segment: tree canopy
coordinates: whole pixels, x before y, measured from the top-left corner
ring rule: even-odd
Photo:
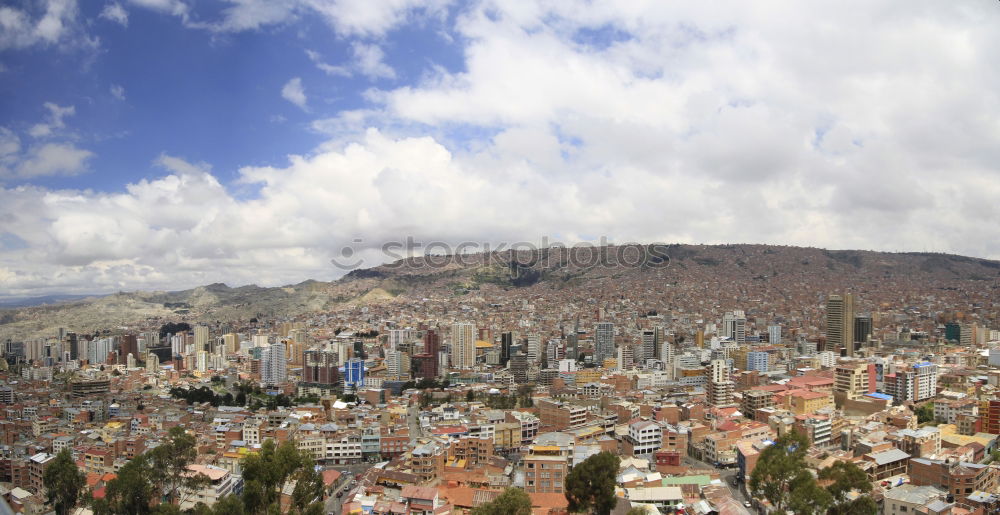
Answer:
[[[591,512],[598,515],[608,515],[618,502],[615,493],[616,477],[620,463],[619,457],[609,452],[605,451],[589,457],[581,463],[575,466],[568,475],[565,482],[565,494],[570,512]]]
[[[314,501],[321,497],[323,487],[322,480],[314,465],[312,458],[297,449],[293,440],[286,441],[276,446],[273,440],[265,440],[259,453],[252,454],[243,460],[243,477],[245,482],[243,494],[244,512],[251,515],[268,513],[270,509],[279,507],[281,490],[288,481],[295,481],[292,497],[292,505],[293,513],[304,513],[315,510]]]
[[[753,472],[749,484],[751,493],[756,497],[767,499],[778,514],[787,512],[806,515],[876,515],[878,507],[867,494],[873,489],[866,473],[855,464],[847,461],[838,461],[818,473],[818,478],[829,485],[824,488],[819,486],[816,476],[807,468],[804,460],[808,442],[805,436],[792,431],[781,437],[772,445],[763,451]],[[861,494],[852,497],[851,492]]]
[[[799,475],[805,470],[804,459],[809,443],[805,435],[792,431],[778,438],[775,443],[764,450],[759,457],[757,464],[752,473],[749,484],[752,496],[767,499],[777,511],[782,512],[788,508],[793,486],[802,486],[801,482],[804,478]]]
[[[48,465],[44,472],[43,481],[47,495],[46,503],[52,506],[57,515],[67,515],[77,504],[80,493],[86,483],[86,477],[74,463],[71,452],[68,448],[63,448]]]
[[[507,488],[504,492],[491,502],[483,504],[475,508],[471,511],[471,515],[532,515],[531,503],[531,499],[525,491],[519,488]]]

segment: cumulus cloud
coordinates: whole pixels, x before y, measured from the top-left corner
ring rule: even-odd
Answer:
[[[365,76],[371,79],[385,78],[391,79],[396,77],[395,70],[384,62],[385,54],[379,46],[374,44],[366,44],[357,42],[352,45],[352,49],[357,69]]]
[[[141,7],[184,18],[186,19],[190,11],[190,7],[182,0],[130,0],[131,4]]]
[[[378,45],[359,42],[354,42],[351,46],[352,58],[351,62],[343,66],[335,66],[324,61],[322,56],[318,52],[308,49],[304,52],[318,69],[331,76],[350,77],[357,73],[371,80],[396,78],[395,70],[384,61],[385,53]]]
[[[100,13],[100,18],[112,21],[126,27],[128,26],[128,13],[119,2],[113,2],[106,5]]]
[[[294,104],[303,110],[307,110],[307,98],[300,77],[293,77],[282,87],[281,94],[284,99]]]
[[[93,42],[88,40],[79,26],[77,18],[78,8],[76,0],[44,0],[38,3],[41,10],[10,6],[0,6],[0,50],[23,48],[39,45],[54,45],[78,38],[81,42],[92,46]]]
[[[78,148],[74,143],[53,141],[66,126],[64,118],[75,114],[75,106],[62,107],[52,102],[42,104],[48,112],[44,122],[33,124],[26,133],[34,139],[48,140],[46,143],[30,145],[26,148],[22,148],[20,136],[8,128],[0,127],[0,180],[29,180],[41,177],[77,175],[87,170],[87,162],[95,155],[91,151]]]
[[[29,134],[34,137],[39,138],[52,135],[55,131],[65,128],[64,117],[75,115],[75,106],[62,107],[52,102],[45,102],[43,105],[48,112],[45,122],[39,123],[32,126],[29,130]]]
[[[892,250],[931,249],[1000,259],[1000,180],[1000,67],[999,9],[935,2],[863,2],[854,7],[780,2],[781,18],[751,2],[717,5],[623,2],[535,2],[494,0],[465,7],[449,28],[464,47],[458,71],[429,67],[418,82],[368,92],[366,105],[312,123],[331,140],[281,166],[242,168],[236,185],[221,185],[208,167],[165,155],[156,161],[166,175],[128,185],[124,192],[54,191],[31,187],[4,188],[0,227],[26,242],[25,248],[0,252],[0,280],[8,291],[30,291],[50,277],[65,290],[180,286],[219,281],[272,285],[340,275],[328,261],[357,237],[368,247],[409,236],[424,241],[513,241],[551,236],[567,242],[604,234],[618,241],[754,242]],[[379,36],[406,19],[409,2],[366,2],[358,12],[327,19],[344,34]],[[308,105],[300,78],[294,78],[283,87],[282,96],[303,109]],[[22,153],[18,136],[0,133],[0,155]],[[404,14],[368,17],[387,4]],[[257,187],[251,199],[233,194],[232,189]],[[334,6],[310,2],[334,17]],[[326,62],[316,53],[307,54],[317,66]]]
[[[16,177],[28,179],[47,176],[62,175],[76,175],[86,170],[86,161],[95,155],[88,150],[80,149],[72,144],[61,143],[48,143],[32,149],[26,157],[16,168]]]
[[[365,0],[224,0],[226,5],[215,18],[200,19],[192,15],[191,7],[182,0],[130,0],[133,4],[178,16],[186,27],[220,33],[233,33],[290,23],[304,17],[320,17],[339,35],[343,36],[371,38],[384,36],[390,30],[408,21],[419,18],[445,19],[450,0],[382,0],[376,2]]]

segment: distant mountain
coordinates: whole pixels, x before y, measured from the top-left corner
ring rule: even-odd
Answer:
[[[14,298],[0,299],[0,308],[28,307],[60,303],[90,298],[96,298],[104,295],[57,295],[51,295],[32,297]]]
[[[453,256],[424,256],[354,271],[335,282],[308,281],[283,287],[229,286],[219,283],[176,292],[130,292],[78,300],[68,296],[48,296],[46,305],[12,305],[0,310],[0,339],[51,336],[61,327],[80,332],[122,327],[144,322],[245,320],[254,317],[299,314],[334,310],[349,305],[408,301],[428,297],[454,296],[485,289],[501,295],[557,289],[582,291],[599,283],[611,287],[648,283],[653,288],[702,285],[713,303],[712,291],[733,289],[733,285],[752,285],[756,293],[786,295],[792,289],[820,294],[847,289],[876,292],[911,284],[930,291],[961,288],[977,291],[1000,289],[1000,261],[933,253],[896,253],[741,244],[737,245],[649,245],[561,248]]]

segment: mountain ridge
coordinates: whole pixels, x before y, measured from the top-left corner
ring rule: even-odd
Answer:
[[[552,247],[540,249],[454,255],[418,256],[353,271],[332,282],[309,280],[290,285],[271,287],[214,283],[177,291],[145,291],[125,292],[40,306],[0,308],[0,339],[51,337],[59,327],[80,331],[129,326],[161,320],[216,321],[243,320],[257,316],[280,316],[331,311],[360,304],[402,301],[425,297],[458,296],[485,289],[508,294],[523,290],[583,288],[596,281],[662,281],[663,285],[685,284],[710,278],[723,284],[747,281],[763,285],[789,277],[812,288],[833,290],[872,287],[902,281],[918,281],[933,289],[963,286],[997,289],[1000,282],[1000,261],[944,253],[843,250],[756,244],[684,245],[637,244],[596,247]],[[781,290],[763,286],[764,292]]]

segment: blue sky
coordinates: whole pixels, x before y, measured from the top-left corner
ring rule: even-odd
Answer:
[[[331,263],[348,246],[365,267],[384,261],[381,244],[410,238],[425,244],[611,241],[712,243],[745,242],[865,249],[934,251],[1000,258],[1000,41],[1000,11],[994,3],[892,2],[626,2],[587,0],[94,0],[17,0],[0,5],[0,296],[180,288],[214,282],[274,285],[339,277],[345,270]]]
[[[99,48],[54,49],[44,45],[6,54],[2,62],[8,70],[0,106],[9,125],[26,131],[46,115],[45,102],[74,107],[76,113],[65,121],[79,144],[94,152],[87,167],[98,172],[29,181],[55,188],[90,188],[113,192],[139,177],[153,177],[163,172],[152,164],[161,153],[182,156],[189,161],[210,163],[219,179],[228,183],[242,165],[283,165],[287,154],[307,153],[325,138],[307,127],[312,120],[364,107],[366,89],[414,82],[428,67],[439,66],[455,72],[461,69],[461,48],[447,37],[445,20],[429,17],[393,31],[392,37],[374,43],[385,52],[385,65],[393,69],[394,77],[368,77],[358,74],[329,76],[313,64],[307,51],[333,66],[351,67],[354,44],[368,44],[366,39],[340,36],[318,16],[308,16],[259,30],[225,33],[188,28],[180,19],[155,10],[121,4],[80,3],[78,16],[86,21],[88,37],[98,42]],[[304,109],[285,100],[280,94],[285,83],[298,76],[310,99]],[[219,20],[220,6],[195,4],[188,15],[195,19]],[[127,25],[99,16],[107,5],[121,5],[128,12]]]

